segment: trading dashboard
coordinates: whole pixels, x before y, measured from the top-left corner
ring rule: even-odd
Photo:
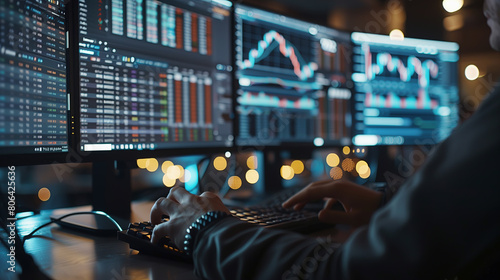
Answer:
[[[349,34],[314,24],[301,21],[280,15],[237,4],[235,8],[236,62],[237,70],[236,75],[239,85],[237,93],[237,107],[238,123],[237,144],[242,145],[272,146],[290,143],[308,143],[316,145],[350,143],[350,105],[349,100],[351,96],[351,47]]]
[[[362,146],[375,145],[428,144],[437,144],[447,137],[458,123],[458,103],[459,99],[458,90],[458,45],[455,43],[405,38],[404,40],[391,40],[389,36],[359,33],[352,33],[352,39],[355,44],[354,53],[354,70],[353,79],[355,83],[353,134],[353,144]]]
[[[65,5],[60,1],[23,1],[5,0],[0,2],[0,154],[21,154],[60,153],[68,151],[68,125],[69,95],[67,91],[66,58]]]
[[[79,7],[80,115],[80,147],[82,151],[141,150],[201,147],[224,147],[233,145],[232,124],[232,71],[231,54],[228,47],[231,43],[231,2],[202,0],[190,1],[173,0],[167,1],[145,0],[107,0],[101,1],[79,0]]]

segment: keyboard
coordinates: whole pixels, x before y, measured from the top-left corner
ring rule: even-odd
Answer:
[[[151,237],[154,226],[149,222],[142,222],[140,223],[130,223],[127,230],[119,231],[117,235],[118,239],[127,243],[128,243],[130,248],[145,254],[173,259],[190,262],[192,261],[191,257],[189,256],[183,251],[177,248],[175,244],[167,237],[162,237],[158,244],[151,243]]]
[[[280,206],[272,206],[256,207],[231,207],[230,210],[233,216],[243,221],[260,226],[277,229],[284,229],[303,233],[307,232],[311,232],[327,228],[329,225],[323,224],[318,221],[317,213],[306,211],[297,211],[285,209]],[[159,244],[152,244],[150,241],[153,228],[150,222],[142,222],[140,223],[130,223],[127,230],[118,232],[118,239],[129,244],[129,247],[142,253],[162,257],[190,262],[193,260],[181,250],[177,248],[173,242],[167,237],[163,237]]]

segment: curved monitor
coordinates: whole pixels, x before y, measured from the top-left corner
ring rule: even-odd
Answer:
[[[351,73],[351,51],[350,34],[315,24],[298,20],[277,14],[242,5],[235,5],[235,41],[238,88],[236,100],[237,124],[237,145],[246,146],[282,146],[303,144],[313,146],[350,144],[350,102],[352,82],[350,81]]]
[[[24,165],[44,163],[49,163],[63,158],[68,151],[69,143],[68,130],[69,94],[67,90],[66,57],[66,17],[64,1],[0,1],[0,161],[0,165]]]
[[[352,39],[355,45],[354,52],[354,71],[353,78],[355,85],[353,124],[353,144],[361,146],[384,145],[422,145],[435,144],[440,142],[447,137],[458,123],[458,104],[459,100],[458,87],[458,53],[459,47],[456,43],[407,38],[401,39],[392,39],[388,36],[360,33],[352,33]]]
[[[80,93],[76,115],[79,120],[79,128],[75,132],[80,152],[94,156],[112,154],[116,156],[135,155],[143,157],[148,154],[158,155],[163,151],[174,153],[191,153],[202,149],[231,147],[233,143],[232,122],[232,63],[230,47],[231,43],[231,2],[223,0],[193,0],[189,1],[175,0],[113,0],[107,1],[79,0],[78,5],[78,33],[79,89]]]

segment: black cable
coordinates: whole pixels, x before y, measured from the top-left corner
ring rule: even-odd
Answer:
[[[34,233],[41,229],[54,223],[56,223],[68,217],[78,215],[86,215],[90,214],[97,215],[105,216],[106,217],[114,223],[119,231],[123,230],[121,226],[110,216],[104,212],[100,211],[85,211],[83,212],[76,212],[64,215],[56,219],[46,223],[40,226],[35,229],[30,233],[24,237],[21,244],[24,245],[25,241],[33,237]]]

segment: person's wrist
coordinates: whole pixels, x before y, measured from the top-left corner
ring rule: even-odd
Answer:
[[[206,230],[207,228],[212,226],[221,220],[231,215],[222,211],[212,211],[207,213],[206,213],[201,216],[186,229],[186,231],[182,248],[187,255],[192,255],[194,247],[194,243],[198,235],[202,230]]]

